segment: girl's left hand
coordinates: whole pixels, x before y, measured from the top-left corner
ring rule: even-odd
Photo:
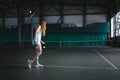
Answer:
[[[46,43],[42,41],[42,44],[44,44]]]

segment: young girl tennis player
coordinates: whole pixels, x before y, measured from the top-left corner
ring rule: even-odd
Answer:
[[[34,55],[32,60],[28,60],[28,64],[29,68],[31,68],[31,64],[35,62],[36,66],[35,64],[36,67],[43,66],[43,65],[39,63],[39,58],[42,53],[42,45],[43,44],[46,44],[41,40],[42,36],[45,36],[46,34],[46,21],[44,18],[41,22],[41,24],[40,24],[36,27],[34,39],[36,50],[36,54]],[[41,44],[41,43],[42,43],[42,44]]]

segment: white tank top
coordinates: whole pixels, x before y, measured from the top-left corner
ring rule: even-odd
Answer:
[[[35,42],[37,44],[41,44],[41,42],[42,30],[40,30],[36,33]]]

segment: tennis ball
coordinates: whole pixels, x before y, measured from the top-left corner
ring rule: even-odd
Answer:
[[[45,48],[45,46],[42,47]]]

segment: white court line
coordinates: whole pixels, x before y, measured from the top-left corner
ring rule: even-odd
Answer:
[[[74,66],[58,66],[48,65],[44,65],[45,67],[58,68],[66,68],[79,69],[116,69],[114,68],[109,68],[97,67],[86,67]]]
[[[119,69],[113,64],[111,63],[113,62],[111,62],[102,55],[101,53],[94,49],[95,52],[101,57],[108,63],[115,69]]]
[[[51,68],[62,68],[75,69],[99,69],[110,70],[114,70],[116,68],[111,68],[97,67],[88,67],[74,66],[64,66],[50,65],[45,65],[42,67]],[[28,67],[28,65],[22,64],[0,64],[0,67],[5,66],[6,66],[10,67],[11,65],[11,67],[15,66],[19,67],[18,66],[22,67],[20,66],[27,67]],[[31,65],[34,67],[36,65]]]

